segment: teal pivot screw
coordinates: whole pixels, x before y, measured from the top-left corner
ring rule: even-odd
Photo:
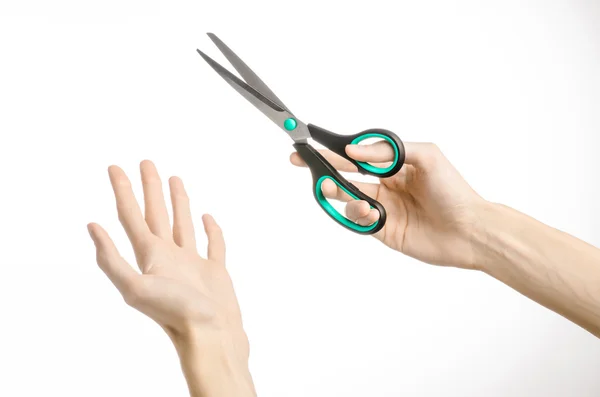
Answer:
[[[297,126],[297,121],[293,118],[289,118],[284,121],[284,127],[287,131],[291,131],[295,129]]]

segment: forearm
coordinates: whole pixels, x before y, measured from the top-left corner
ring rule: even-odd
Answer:
[[[574,237],[546,225],[511,208],[496,204],[487,204],[479,210],[479,221],[473,236],[473,244],[477,255],[480,269],[528,297],[574,322],[600,338],[600,250]]]
[[[227,336],[215,335],[210,342],[205,338],[199,339],[192,334],[186,337],[172,338],[180,359],[181,365],[190,393],[190,397],[255,397],[256,395],[248,366],[247,346],[238,346],[235,338]]]

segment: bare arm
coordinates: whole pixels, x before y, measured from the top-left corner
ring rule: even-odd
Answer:
[[[473,241],[479,260],[481,270],[528,297],[579,325],[600,338],[600,250],[568,234],[548,226],[511,208],[497,204],[486,203],[479,212],[480,220],[474,229]]]
[[[483,271],[532,299],[574,322],[600,338],[600,250],[574,237],[545,225],[513,209],[486,201],[475,192],[434,144],[406,142],[406,163],[398,174],[374,184],[353,181],[361,190],[380,201],[388,212],[386,225],[375,237],[391,248],[427,263],[479,270]],[[353,201],[333,184],[323,183],[323,192],[327,197],[348,202],[346,213],[349,218],[363,225],[373,221],[368,218],[370,208],[364,202]],[[346,149],[348,155],[359,161],[384,164],[392,159],[394,155],[389,145],[377,143],[369,146],[349,145]],[[356,172],[356,167],[344,159],[328,151],[323,151],[323,155],[338,169],[347,172]],[[292,154],[291,162],[299,166],[305,165],[298,154]]]

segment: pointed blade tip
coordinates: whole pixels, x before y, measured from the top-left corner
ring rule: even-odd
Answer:
[[[222,43],[223,44],[221,40],[213,33],[207,33],[207,34],[213,43],[219,47]]]
[[[213,60],[210,57],[200,50],[198,49],[196,50],[205,60],[209,61],[207,60]]]

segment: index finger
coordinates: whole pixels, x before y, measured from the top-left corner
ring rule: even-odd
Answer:
[[[138,245],[150,232],[148,226],[143,217],[139,206],[132,189],[131,183],[122,169],[113,165],[108,170],[111,183],[115,196],[119,219],[127,234],[131,242],[134,246]]]

